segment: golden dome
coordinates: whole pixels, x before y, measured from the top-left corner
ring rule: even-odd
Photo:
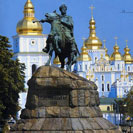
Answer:
[[[53,64],[58,65],[62,64],[61,63],[59,60],[59,57],[58,56],[54,59]]]
[[[88,54],[86,46],[85,48],[85,43],[84,43],[82,48],[81,49],[81,53],[79,57],[78,56],[78,61],[91,61],[91,58]]]
[[[133,60],[129,52],[131,50],[127,47],[129,46],[126,44],[126,48],[124,49],[125,53],[124,52],[123,58],[126,64],[131,64],[133,61]]]
[[[122,57],[119,51],[119,46],[117,45],[117,41],[114,47],[114,51],[111,56],[110,59],[112,61],[121,61],[122,59]]]
[[[108,61],[110,61],[110,57],[107,53],[107,52],[108,51],[106,47],[105,54],[105,59]]]
[[[37,20],[34,16],[35,10],[34,12],[34,7],[31,1],[29,0],[27,0],[27,1],[24,7],[24,12],[23,12],[24,14],[24,18],[18,22],[17,27],[16,29],[18,34],[21,35],[42,35],[42,26],[39,22],[33,23],[33,21],[37,21]]]
[[[98,37],[97,38],[96,33],[95,29],[96,29],[95,25],[95,21],[93,17],[92,17],[90,21],[90,28],[89,26],[90,30],[90,34],[88,38],[88,39],[85,40],[85,45],[87,48],[88,49],[100,49],[102,47],[102,43]]]
[[[105,45],[105,41],[104,39],[104,43],[105,55],[105,59],[108,61],[110,61],[110,57],[107,53],[108,51]]]

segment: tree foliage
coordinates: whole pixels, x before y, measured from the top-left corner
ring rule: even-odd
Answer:
[[[127,98],[126,96],[125,100],[127,111],[127,115],[130,115],[128,116],[133,117],[133,89],[131,89],[127,95]]]
[[[18,103],[19,93],[22,91],[24,91],[24,71],[25,67],[24,64],[19,63],[19,61],[17,60],[13,60],[13,54],[11,49],[11,45],[9,45],[9,43],[8,38],[5,37],[0,35],[0,120],[3,120],[8,119],[8,118],[10,115],[14,117],[14,119],[18,110]]]
[[[117,105],[117,113],[119,113],[125,115],[126,111],[125,103],[124,99],[116,99],[115,102]]]

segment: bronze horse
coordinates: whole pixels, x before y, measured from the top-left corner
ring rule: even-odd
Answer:
[[[68,43],[64,36],[61,26],[61,23],[59,19],[60,19],[60,15],[59,15],[55,12],[51,13],[47,13],[45,14],[46,18],[45,20],[38,21],[41,22],[46,22],[50,24],[51,24],[51,30],[47,40],[48,49],[47,53],[49,54],[49,59],[45,65],[49,65],[52,57],[53,52],[55,52],[55,59],[58,56],[61,63],[61,68],[64,68],[65,62],[66,57],[67,59],[67,70],[70,71],[71,71],[71,66],[75,63],[76,63],[77,58],[77,54],[79,54],[79,52],[75,43],[75,46],[77,50],[78,51],[71,51],[69,41]],[[58,49],[62,50],[59,53]]]

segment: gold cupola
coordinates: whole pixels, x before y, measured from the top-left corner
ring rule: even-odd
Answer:
[[[117,44],[117,37],[115,37],[116,41],[114,48],[114,52],[112,54],[110,58],[111,61],[121,61],[122,59],[122,57],[119,51],[119,46]]]
[[[83,47],[81,48],[81,52],[79,58],[78,56],[78,61],[91,61],[91,57],[89,55],[87,51],[87,48],[85,47],[85,43],[83,43]]]
[[[58,56],[54,59],[53,64],[57,65],[61,65],[61,63]]]
[[[123,58],[126,64],[130,64],[133,63],[133,60],[129,52],[130,50],[128,47],[127,43],[128,41],[126,39],[126,48],[124,49],[125,53],[124,52]]]
[[[27,0],[26,5],[25,3],[23,14],[24,12],[24,18],[18,22],[17,27],[16,29],[18,34],[21,35],[42,35],[42,29],[43,31],[42,26],[39,22],[32,23],[34,22],[32,21],[37,21],[37,20],[34,15],[35,11],[34,12],[34,7],[31,1],[29,0]]]
[[[110,57],[107,52],[108,52],[108,50],[105,45],[106,40],[103,40],[104,42],[105,55],[105,59],[108,61],[110,61]]]
[[[91,19],[89,23],[90,25],[89,30],[90,28],[90,33],[88,39],[85,40],[85,45],[87,48],[88,49],[95,49],[93,50],[98,49],[100,49],[102,47],[102,43],[100,39],[96,36],[96,32],[95,29],[96,29],[95,25],[95,21],[93,17],[93,8],[95,7],[91,6],[90,9],[91,7],[92,13],[91,12],[92,16]]]

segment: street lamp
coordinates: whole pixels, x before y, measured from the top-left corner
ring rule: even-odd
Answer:
[[[133,119],[131,118],[128,120],[127,120],[129,128],[130,128],[130,132],[129,133],[133,132],[131,130],[133,129],[131,129],[133,125]]]
[[[123,133],[127,133],[128,126],[126,122],[127,121],[123,121],[120,125]]]

